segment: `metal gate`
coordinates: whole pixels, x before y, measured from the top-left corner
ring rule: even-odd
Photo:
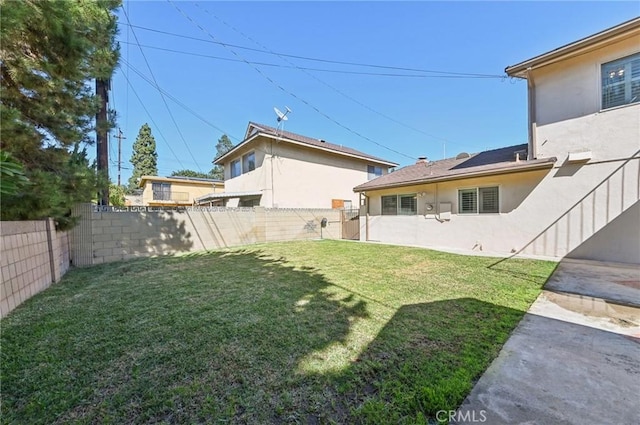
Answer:
[[[359,210],[357,209],[342,209],[342,239],[355,240],[360,240],[360,233]]]

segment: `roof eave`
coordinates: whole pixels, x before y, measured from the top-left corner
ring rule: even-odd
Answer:
[[[514,173],[532,171],[548,168],[552,168],[557,159],[556,157],[551,157],[546,159],[542,162],[538,162],[517,167],[512,166],[494,169],[470,172],[444,176],[437,176],[412,180],[385,185],[364,187],[360,186],[356,186],[353,190],[355,192],[365,192],[371,190],[378,190],[389,189],[408,186],[458,180],[469,178],[482,177],[496,175],[512,174]]]
[[[358,155],[321,147],[280,136],[274,135],[256,126],[259,130],[250,137],[220,157],[213,161],[215,165],[223,165],[225,160],[227,159],[240,149],[240,148],[249,144],[249,142],[260,136],[297,145],[338,155],[350,157],[366,161],[385,165],[389,167],[397,167],[399,164],[381,159]]]
[[[143,189],[145,185],[144,182],[149,180],[152,181],[173,182],[178,183],[192,183],[204,185],[224,185],[224,180],[217,180],[213,179],[209,180],[200,180],[180,179],[170,178],[172,177],[152,176],[145,175],[140,177],[139,187]]]
[[[559,60],[579,54],[587,50],[592,50],[605,44],[614,42],[626,37],[632,36],[634,32],[640,31],[640,17],[630,20],[618,25],[547,52],[517,64],[505,68],[506,74],[513,77],[526,78],[527,70],[545,66]]]

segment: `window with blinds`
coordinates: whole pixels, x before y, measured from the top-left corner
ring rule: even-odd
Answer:
[[[499,213],[499,189],[496,185],[495,187],[488,187],[465,189],[458,190],[458,210],[459,214],[470,214]]]
[[[498,187],[486,187],[478,189],[479,195],[479,213],[499,213]]]
[[[402,215],[413,215],[417,214],[417,196],[414,194],[410,195],[399,195],[399,205],[400,203],[399,214]]]
[[[610,62],[601,65],[602,94],[602,109],[606,109],[623,105],[640,102],[640,53],[639,53]]]
[[[477,213],[477,189],[469,189],[459,190],[459,214],[472,213]]]

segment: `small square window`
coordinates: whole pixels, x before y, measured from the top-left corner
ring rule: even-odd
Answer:
[[[498,187],[487,187],[485,188],[478,188],[479,196],[479,213],[499,213]]]
[[[397,215],[397,195],[393,195],[391,196],[382,196],[382,215]]]
[[[400,205],[399,214],[404,215],[415,215],[417,212],[417,198],[415,194],[411,195],[403,195],[399,196]]]
[[[463,190],[459,190],[459,205],[458,209],[460,214],[477,213],[477,189],[465,189]]]
[[[382,176],[382,167],[369,165],[367,166],[368,176],[368,180],[371,180],[380,176]]]

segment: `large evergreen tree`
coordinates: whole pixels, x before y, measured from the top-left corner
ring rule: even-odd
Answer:
[[[129,180],[129,189],[137,189],[141,177],[145,175],[155,176],[158,172],[157,167],[157,160],[156,143],[151,131],[151,127],[146,123],[140,128],[139,133],[133,146],[133,153],[130,161],[133,166],[133,170],[132,175]]]
[[[216,155],[213,161],[220,157],[229,151],[233,148],[233,144],[227,135],[223,134],[218,141],[216,145]],[[211,178],[222,180],[224,179],[224,166],[214,165],[213,169],[210,172]]]
[[[120,4],[120,0],[82,1],[14,1],[0,0],[0,71],[1,79],[0,102],[0,149],[8,152],[21,164],[30,182],[13,195],[4,194],[2,198],[2,220],[53,218],[59,227],[71,226],[70,209],[76,202],[89,202],[98,187],[95,169],[89,162],[85,150],[80,148],[80,143],[91,143],[90,135],[94,128],[94,118],[100,104],[93,93],[92,79],[110,79],[119,58],[115,40],[117,21],[114,11]]]

